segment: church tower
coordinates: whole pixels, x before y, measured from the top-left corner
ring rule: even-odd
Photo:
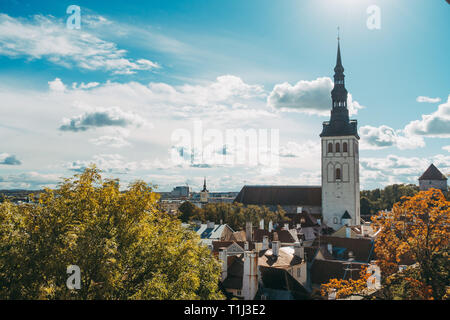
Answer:
[[[204,181],[203,189],[200,193],[200,202],[202,203],[206,203],[208,202],[208,198],[209,192],[207,189],[206,184],[206,178],[205,176]]]
[[[323,123],[323,129],[320,135],[321,139],[322,167],[322,213],[324,221],[326,224],[336,230],[345,224],[356,225],[360,225],[360,197],[359,164],[359,137],[357,131],[357,120],[349,120],[349,111],[347,107],[347,97],[348,93],[345,87],[344,74],[341,58],[339,38],[338,38],[337,61],[334,70],[334,87],[331,93],[332,101],[331,115],[330,120]]]

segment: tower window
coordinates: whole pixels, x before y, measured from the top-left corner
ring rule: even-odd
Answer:
[[[336,152],[340,152],[340,143],[336,143]]]
[[[328,152],[331,153],[333,152],[333,147],[332,143],[329,143],[328,146]]]
[[[341,178],[341,170],[342,169],[338,168],[336,170],[336,180],[340,180]]]
[[[345,141],[343,144],[343,152],[348,152],[348,145]]]

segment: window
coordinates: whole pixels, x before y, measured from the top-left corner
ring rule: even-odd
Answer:
[[[333,221],[334,224],[338,224],[338,219],[339,218],[335,217],[334,216]]]
[[[336,152],[340,152],[340,144],[338,143],[336,143]]]
[[[239,296],[241,296],[241,290],[237,290],[237,291],[236,295]]]
[[[332,143],[329,143],[328,146],[328,152],[331,153],[333,152],[333,147]]]
[[[342,169],[338,168],[336,170],[336,180],[340,180],[341,178],[341,170]]]
[[[298,268],[297,271],[297,278],[300,278],[301,276],[301,268]]]
[[[345,141],[343,144],[343,152],[348,152],[348,145]]]

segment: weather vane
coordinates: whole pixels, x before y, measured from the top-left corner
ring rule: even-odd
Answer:
[[[338,35],[337,39],[339,42],[340,38],[340,28],[338,25],[337,30]]]

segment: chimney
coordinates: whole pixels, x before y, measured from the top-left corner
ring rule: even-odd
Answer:
[[[247,241],[245,241],[244,246],[244,250],[247,251],[249,250],[249,242]]]
[[[219,258],[221,262],[222,266],[221,280],[224,281],[227,277],[227,267],[228,269],[227,262],[227,248],[225,248],[223,247],[219,249]]]
[[[248,241],[252,241],[252,222],[246,222],[246,240]]]
[[[214,229],[215,225],[215,222],[213,222],[207,221],[207,228],[210,229]]]
[[[252,251],[244,251],[244,267],[242,289],[242,293],[245,300],[253,300],[257,292],[258,288],[258,256],[256,252]]]
[[[255,247],[255,251],[258,252],[260,252],[262,249],[262,243],[254,243]]]
[[[345,229],[345,234],[346,238],[351,238],[351,228],[348,226],[346,226]]]
[[[278,256],[279,255],[279,251],[280,243],[279,241],[272,241],[272,253],[274,256]]]
[[[331,291],[328,295],[328,300],[336,300],[336,289],[331,289]]]
[[[269,221],[268,230],[270,232],[274,231],[273,230],[273,222],[271,221]]]
[[[289,223],[285,223],[284,225],[284,229],[287,230],[289,230]]]
[[[263,231],[264,227],[264,219],[262,219],[260,220],[259,229],[262,229]]]
[[[330,254],[333,254],[333,245],[330,243],[328,243],[327,246],[327,248]]]
[[[269,240],[268,236],[264,236],[263,239],[262,246],[262,250],[267,250],[269,246]]]
[[[299,241],[294,244],[294,255],[302,259],[304,259],[304,248]]]

